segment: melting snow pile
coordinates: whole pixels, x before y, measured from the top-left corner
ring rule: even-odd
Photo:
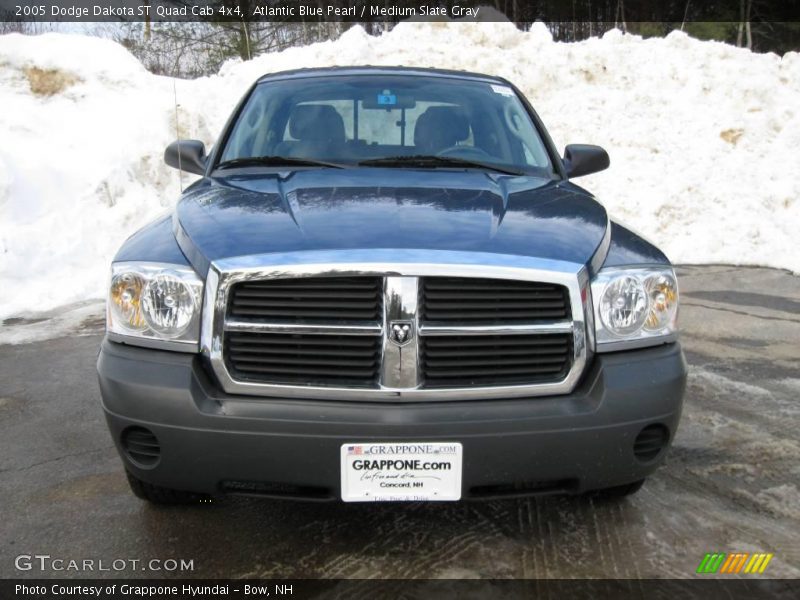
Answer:
[[[578,44],[555,43],[541,24],[524,34],[508,23],[406,23],[375,39],[356,26],[337,40],[266,55],[246,63],[230,62],[214,77],[177,82],[179,134],[213,143],[235,102],[258,75],[298,67],[363,64],[429,66],[470,70],[503,76],[517,84],[536,107],[559,147],[569,143],[597,143],[609,150],[613,165],[608,171],[578,181],[598,196],[613,216],[657,242],[675,262],[753,264],[800,270],[800,254],[795,237],[800,226],[800,181],[797,156],[800,145],[800,54],[761,55],[715,42],[700,42],[676,32],[663,39],[645,40],[616,32]],[[108,40],[60,34],[26,37],[14,34],[0,37],[0,317],[40,311],[104,294],[108,263],[124,238],[175,203],[179,193],[177,174],[162,164],[163,149],[176,135],[173,80],[149,74],[124,48]]]

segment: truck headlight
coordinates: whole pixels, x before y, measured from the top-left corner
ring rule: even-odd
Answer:
[[[108,298],[107,329],[112,339],[126,343],[183,351],[196,351],[199,343],[200,316],[203,290],[203,282],[190,267],[160,263],[121,262],[113,264]]]
[[[677,281],[673,269],[669,267],[653,268],[607,269],[600,271],[593,281],[591,286],[595,315],[597,352],[618,350],[659,344],[675,340],[677,330],[678,290]]]
[[[142,314],[141,305],[142,292],[145,286],[145,280],[136,272],[123,272],[112,276],[108,302],[109,308],[109,319],[113,313],[113,322],[130,331],[143,331],[147,326]]]
[[[181,280],[179,275],[170,272],[157,275],[148,282],[143,292],[142,305],[144,317],[149,327],[154,331],[164,337],[171,338],[177,337],[187,329],[197,311],[198,299],[190,284]]]

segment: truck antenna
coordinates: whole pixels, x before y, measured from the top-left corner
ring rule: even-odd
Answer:
[[[176,139],[178,146],[178,159],[179,181],[180,192],[183,193],[183,176],[181,160],[180,138],[178,118],[178,107],[176,83],[176,78],[173,76],[173,89],[174,101],[175,119]]]

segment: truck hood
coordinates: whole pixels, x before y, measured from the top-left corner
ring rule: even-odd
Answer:
[[[511,176],[475,171],[360,168],[339,170],[313,169],[274,173],[240,173],[223,178],[205,178],[188,189],[176,208],[173,224],[179,245],[198,272],[205,273],[210,262],[244,255],[321,250],[380,249],[453,250],[523,256],[588,264],[602,243],[608,226],[607,212],[595,199],[571,184],[527,176]]]

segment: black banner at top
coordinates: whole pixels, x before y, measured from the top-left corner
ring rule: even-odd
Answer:
[[[426,21],[445,19],[461,19],[467,21],[498,21],[509,20],[517,23],[586,21],[615,23],[654,22],[785,22],[800,21],[800,0],[760,0],[748,3],[731,0],[527,0],[46,0],[0,0],[0,21],[53,22],[95,22],[138,21],[160,22],[201,21],[229,22],[233,21],[308,22],[395,22],[411,18]]]

